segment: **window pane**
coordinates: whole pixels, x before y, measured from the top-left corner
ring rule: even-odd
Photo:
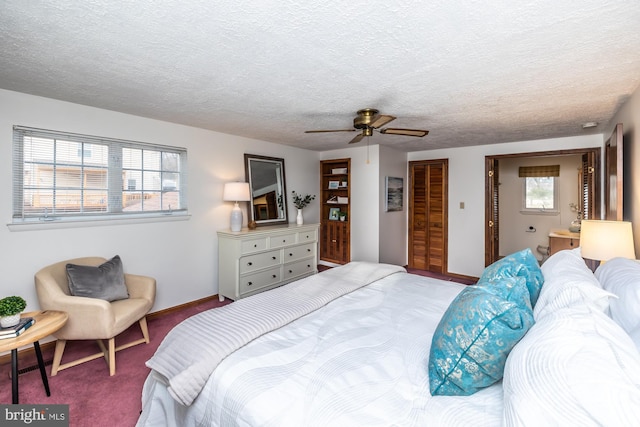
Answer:
[[[78,188],[78,189],[82,187],[82,172],[81,168],[77,167],[57,167],[55,174],[55,184],[56,188]]]
[[[180,165],[180,159],[179,154],[175,153],[171,153],[163,152],[162,155],[162,170],[167,171],[178,172]]]
[[[53,140],[49,139],[32,137],[24,137],[24,143],[23,152],[25,162],[42,162],[53,163],[53,151],[54,149]]]
[[[554,177],[526,177],[526,203],[525,207],[528,209],[554,209]]]
[[[143,174],[143,190],[154,190],[159,191],[161,188],[161,172],[151,172],[145,171]]]
[[[56,163],[69,164],[69,163],[78,164],[82,163],[82,145],[81,143],[59,140],[57,140],[55,147],[55,157]]]
[[[161,170],[161,153],[158,151],[144,150],[143,159],[143,165],[144,169]]]
[[[108,189],[107,176],[107,169],[89,168],[84,168],[85,180],[85,188],[92,189]]]
[[[122,164],[123,168],[138,169],[142,169],[142,150],[138,149],[126,148],[122,148]]]

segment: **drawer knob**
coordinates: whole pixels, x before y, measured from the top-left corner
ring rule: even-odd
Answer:
[[[333,238],[332,243],[336,243],[338,241],[334,239]]]
[[[257,248],[257,244],[254,244],[254,248]]]
[[[252,265],[252,262],[248,262],[247,265],[250,266]]]
[[[276,260],[276,257],[274,256],[271,257],[273,258],[271,259]]]
[[[286,239],[282,239],[284,240],[281,242],[286,243]]]
[[[292,252],[291,254],[290,252],[289,256],[293,256]]]
[[[293,271],[291,270],[289,270],[289,273],[293,273]]]
[[[308,264],[307,267],[310,268],[312,266]]]
[[[311,252],[311,249],[308,248],[307,251],[310,252]]]
[[[253,283],[252,282],[248,282],[247,285],[247,286],[251,286]]]
[[[274,278],[278,277],[274,274],[272,276],[272,278],[276,279]]]

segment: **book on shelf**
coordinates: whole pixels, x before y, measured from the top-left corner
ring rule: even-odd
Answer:
[[[20,322],[16,325],[11,327],[4,328],[0,328],[0,339],[14,338],[18,336],[25,331],[35,323],[35,318],[31,317],[20,318]]]

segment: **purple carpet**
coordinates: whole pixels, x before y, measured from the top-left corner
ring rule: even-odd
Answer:
[[[142,386],[150,370],[144,364],[153,354],[168,331],[183,320],[197,313],[229,303],[230,299],[222,303],[216,299],[204,303],[150,319],[148,323],[150,343],[135,346],[116,353],[116,375],[110,378],[108,367],[105,360],[101,358],[61,371],[54,377],[49,377],[51,396],[47,398],[42,382],[35,357],[20,357],[18,369],[35,368],[19,375],[19,398],[21,404],[69,404],[70,427],[111,427],[116,426],[121,427],[134,426],[140,414]],[[95,341],[68,341],[62,362],[68,361],[98,352],[99,348]],[[11,392],[10,364],[0,366],[0,402],[7,404],[12,403]],[[142,337],[137,323],[115,339],[117,345]],[[53,357],[53,349],[43,350],[43,357],[47,366],[47,374],[50,375],[50,363]]]

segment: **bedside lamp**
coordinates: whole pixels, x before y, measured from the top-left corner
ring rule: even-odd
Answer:
[[[632,226],[631,222],[621,221],[589,220],[582,220],[581,225],[580,239],[581,257],[602,262],[603,263],[615,257],[619,257],[635,259],[635,253]]]
[[[236,232],[240,231],[242,227],[243,217],[242,211],[239,206],[238,202],[250,200],[250,193],[249,184],[245,182],[233,182],[229,183],[226,183],[224,187],[223,198],[224,201],[233,201],[235,204],[231,212],[231,231]]]

